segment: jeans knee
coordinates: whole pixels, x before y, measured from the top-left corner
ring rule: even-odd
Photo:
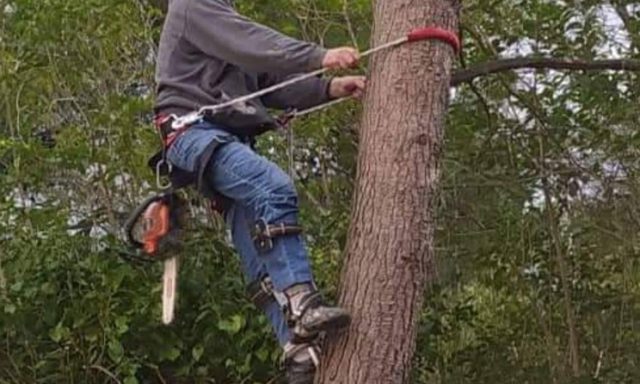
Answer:
[[[286,222],[291,222],[297,220],[296,216],[298,212],[298,194],[292,181],[288,178],[284,178],[273,182],[268,190],[262,198],[261,204],[263,207],[261,215],[258,219],[263,219],[269,223]]]
[[[288,177],[279,180],[273,184],[273,187],[271,191],[271,195],[275,198],[294,200],[297,201],[298,195],[294,184],[292,180]]]

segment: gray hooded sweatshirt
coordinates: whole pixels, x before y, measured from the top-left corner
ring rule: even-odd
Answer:
[[[184,115],[205,105],[213,105],[254,92],[285,80],[300,73],[320,68],[326,51],[317,45],[293,39],[264,26],[255,23],[236,12],[231,0],[171,0],[161,37],[156,70],[157,95],[155,113]],[[307,80],[239,106],[229,108],[210,117],[210,121],[224,126],[234,133],[256,135],[274,127],[274,121],[266,109],[309,108],[328,100],[328,79],[318,77]]]

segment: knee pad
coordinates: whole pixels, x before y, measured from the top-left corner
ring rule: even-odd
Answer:
[[[283,223],[277,224],[268,224],[265,220],[261,219],[255,225],[253,232],[253,238],[256,249],[261,253],[267,252],[273,249],[273,239],[278,237],[285,236],[296,235],[302,233],[302,228],[295,224],[287,224]]]

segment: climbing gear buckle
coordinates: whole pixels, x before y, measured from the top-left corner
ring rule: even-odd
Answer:
[[[267,224],[265,220],[261,219],[256,223],[253,236],[254,244],[257,250],[262,253],[273,249],[273,239],[277,237],[291,235],[296,235],[302,233],[302,229],[300,226],[296,225],[282,223],[278,224]]]
[[[276,301],[282,310],[283,313],[287,313],[289,304],[288,299],[284,293],[276,290],[270,277],[267,276],[255,281],[249,285],[247,289],[250,300],[259,308],[264,309],[272,300]]]

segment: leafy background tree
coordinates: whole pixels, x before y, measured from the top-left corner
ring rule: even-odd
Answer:
[[[155,182],[145,163],[159,143],[151,125],[154,59],[163,16],[157,2],[122,0],[0,0],[0,362],[0,383],[214,382],[267,383],[278,375],[279,354],[266,321],[244,296],[245,284],[220,220],[206,212],[205,203],[190,192],[194,217],[184,253],[177,321],[170,328],[160,325],[160,266],[134,266],[120,259],[122,222],[133,206],[153,191]],[[474,79],[455,87],[447,126],[443,184],[438,213],[438,272],[428,292],[412,383],[636,383],[640,378],[640,333],[636,331],[640,296],[638,256],[639,209],[638,90],[636,73],[607,71],[594,72],[523,69]],[[639,59],[640,3],[616,0],[573,2],[468,0],[462,9],[464,48],[459,65],[465,67],[502,58],[525,56],[590,60],[606,58]],[[333,296],[347,230],[358,137],[358,104],[349,103],[294,122],[293,169],[302,200],[302,215],[319,284]],[[238,1],[242,13],[294,36],[332,46],[348,44],[369,47],[371,2],[362,0],[273,0],[268,2]],[[289,151],[285,135],[278,131],[261,138],[259,151],[288,169]]]

